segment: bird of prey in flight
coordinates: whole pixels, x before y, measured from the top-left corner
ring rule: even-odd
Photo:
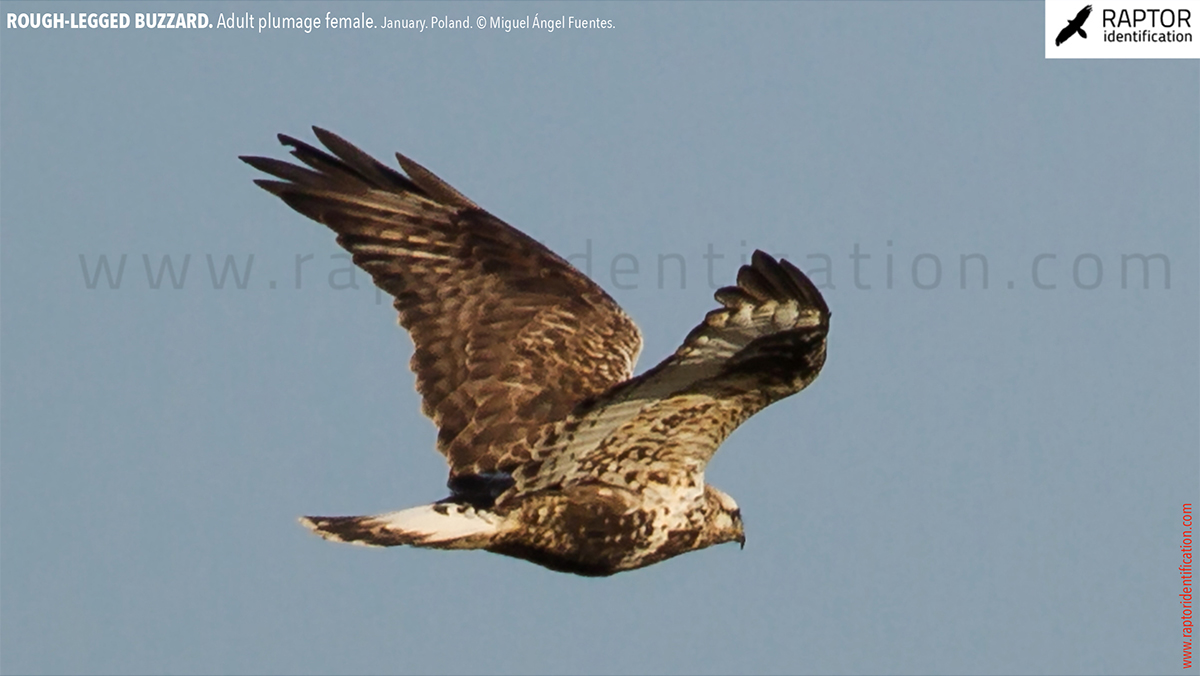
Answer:
[[[1058,34],[1055,41],[1056,46],[1059,46],[1077,32],[1082,38],[1086,39],[1087,35],[1082,27],[1092,11],[1092,5],[1088,5],[1081,9],[1078,13]]]
[[[326,540],[381,546],[407,545],[443,549],[479,549],[525,559],[557,571],[598,577],[643,567],[683,553],[745,538],[737,502],[705,481],[705,467],[723,440],[755,412],[810,385],[824,364],[830,312],[817,287],[794,265],[757,250],[732,285],[716,291],[717,306],[689,333],[675,353],[641,375],[632,376],[642,340],[638,328],[609,295],[569,263],[538,242],[489,213],[423,167],[397,153],[402,175],[331,132],[313,127],[323,150],[281,133],[279,139],[299,163],[261,157],[240,158],[271,177],[254,181],[297,211],[329,227],[352,258],[389,295],[416,347],[411,359],[424,412],[438,426],[437,447],[450,464],[449,496],[435,503],[373,516],[307,516],[300,522]]]

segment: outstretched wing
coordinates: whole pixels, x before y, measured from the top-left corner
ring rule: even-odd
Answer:
[[[740,268],[736,286],[722,288],[714,295],[723,307],[710,312],[673,355],[644,374],[580,405],[535,454],[535,460],[518,470],[516,481],[533,486],[578,478],[619,484],[686,480],[696,487],[703,469],[722,441],[741,423],[766,406],[806,387],[818,374],[825,361],[830,312],[817,287],[794,265],[756,250],[751,263]]]
[[[259,179],[255,183],[280,198],[297,211],[331,228],[356,265],[369,273],[377,286],[394,297],[400,324],[409,330],[416,348],[411,361],[426,414],[439,426],[438,447],[451,465],[451,476],[510,472],[528,458],[528,450],[544,426],[566,416],[579,401],[598,394],[629,377],[642,341],[635,325],[602,289],[549,249],[485,211],[415,162],[396,154],[407,177],[382,164],[333,133],[313,127],[328,153],[284,134],[278,137],[306,167],[264,157],[241,157],[250,165],[281,180]]]
[[[1081,27],[1090,15],[1092,11],[1092,5],[1087,5],[1077,13],[1076,17],[1072,23],[1077,27]]]
[[[1060,46],[1063,42],[1073,35],[1076,29],[1074,22],[1071,22],[1058,33],[1055,42],[1056,46]]]

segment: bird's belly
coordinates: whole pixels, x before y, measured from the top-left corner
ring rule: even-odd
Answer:
[[[517,529],[487,550],[527,560],[557,571],[593,576],[601,576],[641,567],[691,550],[700,534],[699,527],[681,511],[663,510],[660,505],[631,507],[618,502],[581,500],[577,494],[570,499],[529,506],[524,512],[524,528]]]

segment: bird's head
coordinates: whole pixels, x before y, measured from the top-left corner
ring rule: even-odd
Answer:
[[[736,541],[744,548],[745,542],[744,529],[740,509],[732,497],[716,488],[706,484],[705,489],[708,510],[706,546]]]

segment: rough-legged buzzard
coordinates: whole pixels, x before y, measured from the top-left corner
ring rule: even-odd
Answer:
[[[326,539],[370,545],[484,550],[525,559],[559,571],[599,577],[646,566],[679,554],[730,541],[745,543],[740,511],[732,497],[705,483],[705,466],[727,435],[757,411],[808,386],[823,366],[830,313],[819,291],[797,267],[759,251],[738,271],[737,284],[716,291],[718,306],[690,333],[674,354],[638,377],[632,376],[642,339],[635,324],[600,287],[546,247],[496,218],[415,162],[397,153],[403,176],[332,133],[313,128],[327,152],[285,135],[278,136],[302,165],[256,156],[241,159],[275,178],[254,181],[299,212],[333,229],[339,242],[379,288],[393,296],[401,324],[416,343],[411,363],[425,412],[438,426],[437,448],[450,462],[449,497],[436,503],[375,516],[305,517],[300,522]]]

